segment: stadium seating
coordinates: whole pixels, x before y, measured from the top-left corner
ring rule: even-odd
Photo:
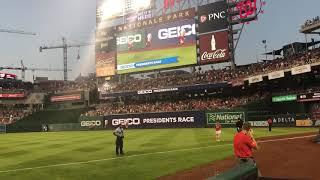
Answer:
[[[31,112],[21,109],[14,109],[10,110],[0,110],[0,124],[10,124],[14,123],[19,120],[29,115],[30,113]]]
[[[95,110],[89,111],[81,116],[100,116],[114,114],[136,113],[149,112],[170,112],[177,111],[200,110],[206,110],[225,109],[229,109],[240,106],[244,105],[266,98],[268,93],[264,94],[256,93],[257,94],[246,96],[238,97],[218,98],[214,98],[210,97],[198,99],[189,99],[185,100],[169,101],[147,102],[140,103],[136,102],[124,104],[113,103],[105,104],[101,104],[97,106]]]
[[[107,93],[118,92],[134,91],[146,89],[168,88],[169,87],[185,86],[195,84],[205,84],[212,83],[229,82],[245,78],[256,75],[268,73],[276,71],[283,70],[302,65],[316,63],[320,62],[320,49],[316,49],[311,51],[306,55],[297,55],[293,57],[289,58],[278,58],[273,60],[256,63],[243,66],[238,66],[236,69],[232,70],[230,68],[220,69],[217,70],[213,69],[203,72],[196,72],[189,74],[162,76],[157,78],[149,79],[135,79],[131,78],[124,82],[110,82],[110,86],[106,91]]]
[[[318,16],[314,18],[306,21],[304,24],[303,26],[302,24],[302,28],[310,26],[312,26],[312,25],[317,23],[320,22],[320,17]]]

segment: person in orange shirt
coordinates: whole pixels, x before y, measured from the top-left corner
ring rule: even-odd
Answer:
[[[258,148],[257,142],[255,140],[253,136],[253,131],[251,128],[251,124],[247,122],[245,122],[243,126],[243,130],[235,135],[234,140],[234,153],[235,155],[239,160],[244,162],[253,160],[253,150],[257,150]]]
[[[219,142],[220,141],[222,130],[221,132],[222,127],[220,123],[218,121],[215,126],[216,140],[217,141]]]

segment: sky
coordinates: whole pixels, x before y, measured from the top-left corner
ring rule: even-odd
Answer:
[[[57,49],[45,50],[40,54],[39,47],[43,45],[51,46],[62,44],[62,37],[67,37],[67,43],[73,44],[94,42],[94,36],[96,21],[96,4],[95,0],[0,0],[1,4],[0,9],[0,29],[16,29],[38,33],[36,36],[21,35],[17,34],[0,33],[0,66],[9,66],[20,67],[20,60],[24,60],[24,65],[29,68],[63,68],[63,58],[62,49]],[[261,55],[264,51],[264,46],[261,41],[267,40],[268,50],[278,49],[286,44],[297,41],[305,41],[304,35],[298,32],[300,27],[306,20],[319,15],[320,0],[266,0],[267,4],[264,8],[265,13],[259,17],[258,21],[246,25],[236,52],[236,63],[240,65],[256,62],[263,57]],[[73,70],[69,74],[70,79],[73,79],[80,74],[84,75],[95,71],[94,56],[94,46],[80,47],[80,60],[77,60],[78,48],[74,48],[68,49],[68,68]],[[27,80],[31,80],[33,76],[44,77],[48,77],[53,80],[63,80],[63,72],[38,72],[27,72],[26,75]],[[20,76],[20,71],[10,71]],[[315,39],[320,40],[320,36],[313,36]],[[1,72],[11,72],[5,70]]]

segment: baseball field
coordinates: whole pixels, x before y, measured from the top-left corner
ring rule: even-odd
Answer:
[[[187,65],[196,64],[196,45],[188,45],[190,46],[179,47],[175,48],[173,47],[149,51],[127,52],[129,53],[119,53],[117,56],[117,64],[120,65],[140,62],[148,60],[154,60],[171,57],[175,57],[178,56],[178,62],[169,64],[158,65],[138,68],[134,69],[120,70],[118,70],[118,73],[126,73],[144,71],[156,69],[168,68],[172,67],[183,66]]]
[[[187,169],[211,162],[223,159],[232,155],[232,140],[235,130],[233,129],[223,129],[222,142],[216,142],[214,138],[214,129],[160,129],[138,130],[126,130],[124,142],[125,144],[125,156],[119,157],[115,156],[114,147],[115,139],[111,131],[56,132],[40,133],[22,133],[0,134],[0,179],[11,180],[9,179],[30,180],[57,179],[61,180],[70,179],[99,179],[103,180],[108,179],[153,179]],[[317,129],[307,128],[274,128],[272,132],[268,132],[266,128],[261,129],[255,129],[255,137],[262,137],[273,136],[311,132],[317,132]]]

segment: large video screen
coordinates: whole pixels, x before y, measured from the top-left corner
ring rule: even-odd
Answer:
[[[132,28],[129,30],[123,31],[117,34],[117,73],[119,74],[137,72],[174,67],[190,65],[197,63],[196,50],[196,29],[194,17],[191,13],[186,13],[187,11],[182,12],[177,12],[176,15],[171,15],[161,18],[154,18],[145,22],[146,26],[138,28]],[[151,26],[147,26],[148,22],[157,22]],[[160,20],[165,23],[159,23]],[[191,16],[187,18],[183,18],[183,17]],[[179,19],[179,14],[181,18]]]

